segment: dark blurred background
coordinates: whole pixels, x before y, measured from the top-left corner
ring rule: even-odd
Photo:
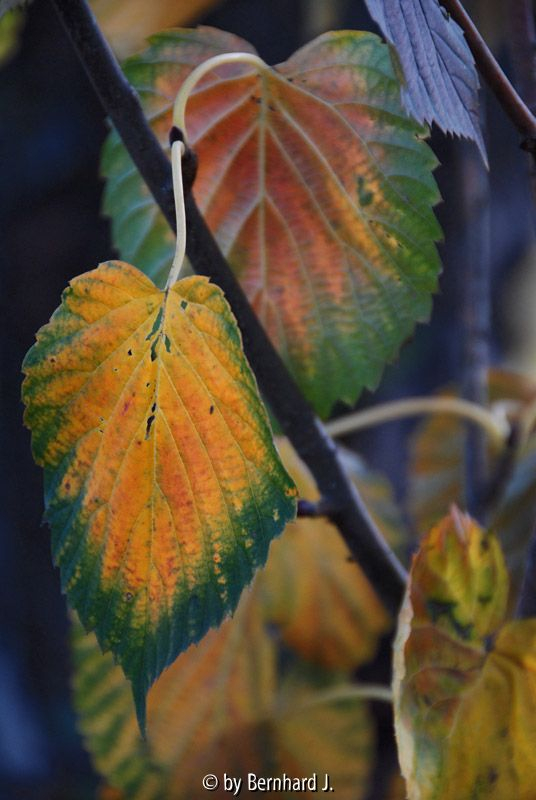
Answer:
[[[36,0],[25,13],[16,50],[0,69],[0,232],[2,354],[0,528],[0,799],[78,800],[93,797],[97,781],[77,734],[69,694],[69,661],[66,607],[50,557],[49,532],[41,525],[42,505],[41,473],[31,460],[29,435],[22,425],[20,364],[39,327],[47,321],[69,279],[112,256],[108,222],[100,216],[99,152],[107,130],[102,110],[47,0]],[[431,326],[421,326],[396,365],[388,368],[378,394],[383,399],[428,392],[461,377],[463,344],[462,310],[468,261],[489,248],[493,288],[491,357],[496,364],[506,358],[531,365],[530,321],[532,304],[525,303],[524,319],[519,320],[514,285],[530,287],[533,264],[533,215],[526,157],[519,149],[518,137],[493,99],[483,93],[490,167],[487,177],[473,145],[451,140],[434,130],[431,143],[442,164],[436,172],[444,202],[437,210],[446,237],[442,252],[444,271]],[[296,48],[326,28],[374,29],[361,0],[228,0],[205,12],[201,20],[249,39],[270,64],[283,60]],[[390,475],[401,499],[404,491],[404,455],[411,422],[373,430],[351,440],[369,460]],[[505,68],[509,69],[507,26],[501,16],[502,2],[468,3]]]

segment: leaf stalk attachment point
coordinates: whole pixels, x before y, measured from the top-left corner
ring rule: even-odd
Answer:
[[[244,52],[236,52],[234,53],[225,53],[210,58],[200,64],[187,76],[178,93],[175,101],[173,113],[173,124],[182,131],[184,138],[184,142],[188,144],[185,116],[187,102],[194,87],[201,79],[204,75],[222,65],[234,63],[244,63],[256,67],[258,71],[262,72],[271,69],[259,56],[252,53]]]
[[[186,222],[184,193],[182,169],[182,157],[185,151],[185,144],[181,141],[177,140],[172,143],[171,150],[171,157],[173,181],[173,190],[175,203],[176,225],[176,247],[174,257],[165,288],[169,290],[178,279],[184,262],[186,246]]]

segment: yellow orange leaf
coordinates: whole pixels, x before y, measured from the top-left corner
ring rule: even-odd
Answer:
[[[159,0],[155,3],[144,0],[92,0],[91,4],[100,26],[119,58],[123,58],[135,52],[143,47],[147,38],[161,29],[175,25],[186,25],[195,21],[202,15],[218,4],[222,0]]]
[[[508,577],[498,541],[492,534],[485,533],[474,521],[455,510],[425,537],[413,562],[406,599],[400,615],[395,651],[394,672],[395,724],[401,765],[410,800],[506,800],[533,800],[536,769],[536,752],[533,745],[536,735],[536,619],[504,623],[508,591]]]
[[[422,139],[427,132],[408,117],[400,100],[400,85],[393,71],[388,47],[370,33],[339,31],[322,35],[276,67],[259,73],[250,64],[225,64],[205,76],[193,90],[185,112],[189,138],[199,157],[199,168],[193,192],[207,221],[260,318],[309,401],[321,415],[327,415],[338,398],[352,404],[363,387],[375,388],[386,363],[392,360],[418,321],[427,320],[440,266],[434,243],[441,234],[431,208],[439,198],[432,174],[436,159]],[[213,55],[235,51],[254,52],[249,43],[214,28],[171,30],[152,38],[148,50],[125,63],[125,74],[140,92],[146,114],[163,145],[167,143],[174,97],[193,68]],[[102,165],[107,179],[104,208],[112,218],[114,240],[124,258],[133,260],[157,280],[167,269],[172,253],[172,240],[165,223],[115,132],[105,146]]]
[[[389,617],[377,595],[358,565],[350,560],[348,550],[336,528],[324,518],[312,519],[306,518],[289,525],[280,539],[273,543],[266,568],[259,576],[258,589],[262,593],[266,619],[276,626],[284,642],[304,658],[332,669],[354,669],[372,658],[380,636],[387,631],[390,624]],[[395,507],[387,485],[380,477],[365,470],[361,462],[348,456],[348,465],[368,507],[391,543],[402,538],[404,524]],[[277,445],[284,464],[297,486],[300,497],[316,502],[318,493],[311,475],[286,440],[280,440]]]
[[[132,682],[141,723],[147,690],[163,669],[182,651],[235,608],[242,590],[266,558],[270,541],[294,515],[296,489],[279,461],[256,383],[243,354],[238,326],[220,289],[201,277],[184,278],[164,293],[136,268],[122,262],[108,262],[72,281],[51,321],[37,333],[37,342],[24,360],[25,423],[31,428],[34,457],[45,470],[46,515],[52,530],[53,554],[70,601],[87,629],[94,630],[103,649],[111,649]]]
[[[147,741],[140,740],[126,681],[108,653],[102,656],[92,635],[86,636],[78,623],[74,626],[75,697],[82,733],[99,771],[131,800],[188,800],[205,796],[201,781],[206,774],[216,775],[221,785],[211,796],[228,797],[223,785],[224,774],[242,779],[245,788],[248,772],[262,778],[287,776],[311,779],[316,772],[319,790],[328,772],[334,792],[344,800],[359,800],[364,797],[371,768],[372,729],[365,705],[357,699],[317,701],[318,693],[335,685],[343,687],[345,678],[281,656],[278,644],[264,619],[256,585],[244,593],[233,619],[226,620],[218,630],[209,632],[200,644],[192,647],[158,678],[148,695]],[[290,797],[294,794],[284,790],[281,796]],[[242,788],[242,797],[251,794]]]

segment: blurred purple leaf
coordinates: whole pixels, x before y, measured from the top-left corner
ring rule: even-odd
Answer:
[[[406,83],[403,93],[403,99],[409,113],[422,123],[436,123],[444,132],[473,140],[477,145],[486,164],[487,155],[480,125],[478,106],[478,93],[479,83],[474,61],[461,29],[437,0],[365,0],[369,12],[380,28],[388,41],[396,50]]]

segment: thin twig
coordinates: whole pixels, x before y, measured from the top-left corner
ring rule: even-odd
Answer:
[[[300,498],[297,504],[297,518],[318,518],[325,517],[329,518],[333,511],[322,499],[316,502]]]
[[[461,3],[457,0],[441,0],[442,5],[463,30],[479,71],[486,82],[521,135],[524,139],[522,147],[536,156],[536,118],[517,92],[503,71]]]
[[[407,578],[407,574],[377,528],[356,489],[346,474],[334,444],[304,399],[263,329],[201,215],[191,193],[186,196],[187,254],[195,271],[214,280],[224,292],[241,328],[245,352],[254,370],[261,389],[272,408],[283,430],[312,473],[325,503],[331,508],[330,519],[339,529],[351,553],[378,592],[386,606],[393,614],[398,611]],[[85,0],[51,0],[105,109],[144,180],[171,227],[175,225],[175,216],[170,163],[146,121],[136,93],[127,81],[101,32]]]

